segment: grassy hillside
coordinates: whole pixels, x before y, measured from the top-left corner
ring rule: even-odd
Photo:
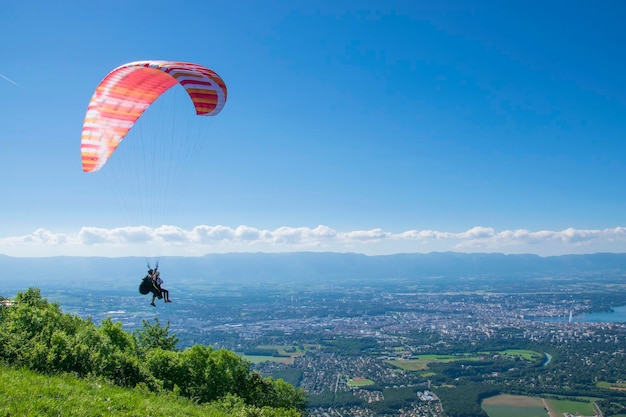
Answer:
[[[127,389],[94,380],[82,379],[66,375],[60,376],[47,376],[23,369],[18,370],[0,365],[0,399],[0,416],[81,416],[85,417],[108,416],[153,416],[194,416],[225,417],[231,415],[226,409],[218,404],[197,405],[190,400],[170,394],[155,395],[144,388]],[[240,408],[243,416],[244,410]]]
[[[121,324],[106,318],[100,325],[62,312],[59,305],[48,303],[34,287],[24,293],[20,293],[9,303],[0,304],[0,379],[0,416],[153,416],[201,415],[206,416],[301,416],[307,404],[304,392],[279,379],[265,378],[250,368],[250,363],[231,351],[198,345],[182,350],[176,349],[177,337],[168,333],[169,323],[162,327],[156,318],[154,324],[144,321],[143,329],[128,333],[123,330]]]
[[[132,389],[119,387],[106,382],[88,379],[82,379],[67,375],[49,376],[23,369],[13,369],[0,364],[0,399],[0,415],[9,416],[38,417],[42,416],[121,417],[170,417],[187,416],[220,417],[234,416],[239,417],[256,416],[274,417],[292,415],[289,411],[269,408],[258,408],[244,405],[242,401],[233,398],[229,398],[211,403],[199,404],[171,393],[158,395],[149,391],[145,388],[137,387]]]

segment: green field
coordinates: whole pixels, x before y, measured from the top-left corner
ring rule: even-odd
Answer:
[[[355,378],[357,379],[349,379],[346,384],[350,387],[360,387],[365,386],[374,385],[374,381],[367,379],[359,378]]]
[[[481,360],[483,355],[481,354],[473,354],[464,353],[460,354],[450,355],[432,354],[420,355],[417,360],[431,362],[440,362],[445,363],[457,361],[462,360]]]
[[[596,384],[597,387],[605,389],[620,390],[620,391],[625,390],[626,390],[626,383],[613,383],[606,381],[601,381]]]
[[[536,360],[544,357],[544,354],[535,351],[529,350],[520,350],[510,349],[508,350],[500,351],[499,354],[503,355],[520,357],[522,359],[530,361]]]
[[[250,355],[246,355],[238,353],[241,357],[253,363],[260,363],[269,361],[274,362],[288,364],[294,364],[294,357],[280,357],[270,356]]]
[[[489,417],[547,417],[548,415],[543,407],[520,407],[501,405],[483,405],[483,408],[487,413]]]
[[[565,413],[584,416],[595,416],[595,409],[593,402],[597,398],[585,397],[576,398],[581,401],[566,400],[546,399],[538,397],[533,397],[510,395],[503,394],[485,399],[482,404],[482,408],[488,413],[489,417],[504,417],[508,416],[517,417],[546,417],[548,414],[545,408],[546,404],[553,416],[561,416]]]
[[[447,363],[462,360],[480,360],[480,356],[472,355],[464,355],[460,356],[456,355],[440,355],[431,354],[427,355],[419,355],[418,359],[405,359],[389,360],[386,362],[401,369],[409,371],[428,371],[428,364],[434,362],[442,362]]]
[[[564,400],[546,399],[550,409],[556,415],[560,416],[564,413],[568,413],[576,415],[589,416],[595,416],[595,408],[590,399],[588,402],[572,401]]]
[[[289,364],[293,364],[296,357],[303,356],[307,351],[320,349],[320,345],[306,344],[303,348],[296,346],[272,345],[261,345],[257,346],[257,349],[270,350],[276,350],[280,356],[260,355],[247,355],[240,352],[235,352],[245,359],[253,363],[260,363],[268,361]]]
[[[490,353],[483,352],[479,353],[466,353],[450,355],[430,354],[419,355],[418,359],[399,359],[389,360],[386,362],[405,371],[427,371],[429,363],[437,362],[442,363],[448,363],[458,361],[478,361],[483,360],[491,355]],[[518,357],[524,360],[532,361],[543,357],[543,354],[532,350],[514,350],[513,349],[497,352],[503,356]]]
[[[423,361],[419,360],[388,360],[386,362],[396,367],[406,371],[424,371],[428,370],[428,362]]]
[[[482,404],[482,408],[486,411],[489,417],[547,417],[548,414],[544,407],[542,399],[535,397],[520,396],[503,394],[485,399]]]

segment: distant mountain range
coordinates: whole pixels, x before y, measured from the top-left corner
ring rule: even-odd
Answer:
[[[266,281],[335,282],[343,280],[416,279],[432,277],[451,278],[475,277],[508,279],[514,277],[533,275],[594,274],[626,274],[626,253],[605,253],[541,257],[536,255],[476,254],[458,253],[454,252],[419,254],[400,254],[380,256],[369,256],[351,253],[332,253],[298,252],[294,253],[245,253],[213,254],[197,257],[164,257],[160,259],[160,269],[165,278],[220,281],[262,282]],[[19,258],[0,255],[0,295],[3,284],[46,287],[44,284],[82,282],[86,279],[101,280],[105,285],[130,278],[133,283],[146,273],[146,260],[136,257],[107,258],[99,257],[67,257]]]

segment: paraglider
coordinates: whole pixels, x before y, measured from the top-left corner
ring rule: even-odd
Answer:
[[[156,307],[155,301],[158,297],[159,300],[165,298],[164,303],[170,303],[172,302],[169,297],[169,291],[162,287],[163,281],[160,277],[160,273],[158,270],[158,265],[153,269],[148,265],[149,270],[147,275],[143,279],[139,286],[139,292],[144,295],[152,292],[152,298],[151,305]]]
[[[221,77],[214,71],[201,65],[187,62],[156,60],[146,60],[127,63],[116,68],[106,75],[97,87],[89,102],[82,130],[80,147],[83,172],[96,172],[102,170],[116,152],[121,144],[146,110],[172,87],[180,85],[191,100],[196,116],[214,116],[220,113],[227,99],[227,88]],[[153,303],[155,297],[162,298],[163,292],[154,288],[153,276],[146,276],[140,285],[139,292],[143,294],[153,293]],[[149,172],[139,170],[135,176],[158,184],[170,184],[176,181],[155,180],[155,171]],[[182,141],[175,147],[184,148],[187,137],[184,132],[172,132],[164,141]],[[152,185],[142,185],[139,191],[151,190]],[[154,205],[151,201],[146,201],[144,206],[149,207]],[[143,158],[149,151],[142,149],[141,153]],[[138,193],[131,191],[130,195],[134,198]],[[155,192],[159,196],[161,199],[161,192]],[[179,110],[183,106],[178,106],[175,110]],[[167,293],[166,301],[170,299]],[[176,159],[173,155],[169,159]]]
[[[222,109],[227,99],[227,91],[225,83],[215,72],[203,66],[191,63],[170,61],[137,61],[120,66],[109,73],[99,84],[89,103],[81,135],[81,152],[83,172],[99,171],[108,160],[137,120],[151,104],[167,90],[178,83],[186,90],[194,105],[197,116],[216,116]]]
[[[149,268],[147,275],[143,278],[139,287],[139,292],[144,295],[151,293],[153,294],[151,305],[155,306],[154,302],[156,298],[161,299],[163,298],[162,294],[159,288],[155,285],[154,278],[154,270],[148,266]]]

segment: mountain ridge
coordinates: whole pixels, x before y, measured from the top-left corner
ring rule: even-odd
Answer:
[[[334,280],[402,278],[417,279],[435,276],[453,278],[473,276],[488,277],[508,277],[522,275],[548,275],[598,273],[626,274],[626,253],[603,253],[548,256],[544,257],[532,254],[477,253],[447,252],[415,253],[401,253],[390,255],[367,255],[355,253],[313,252],[270,253],[262,252],[250,253],[234,252],[190,257],[163,257],[159,259],[161,272],[168,277],[180,276],[214,280],[218,278],[231,281],[316,280]],[[82,281],[86,278],[99,279],[124,278],[128,277],[141,278],[147,270],[145,257],[121,257],[117,258],[70,256],[19,258],[0,254],[0,282],[12,282],[18,277],[27,284],[60,280],[69,281]]]

